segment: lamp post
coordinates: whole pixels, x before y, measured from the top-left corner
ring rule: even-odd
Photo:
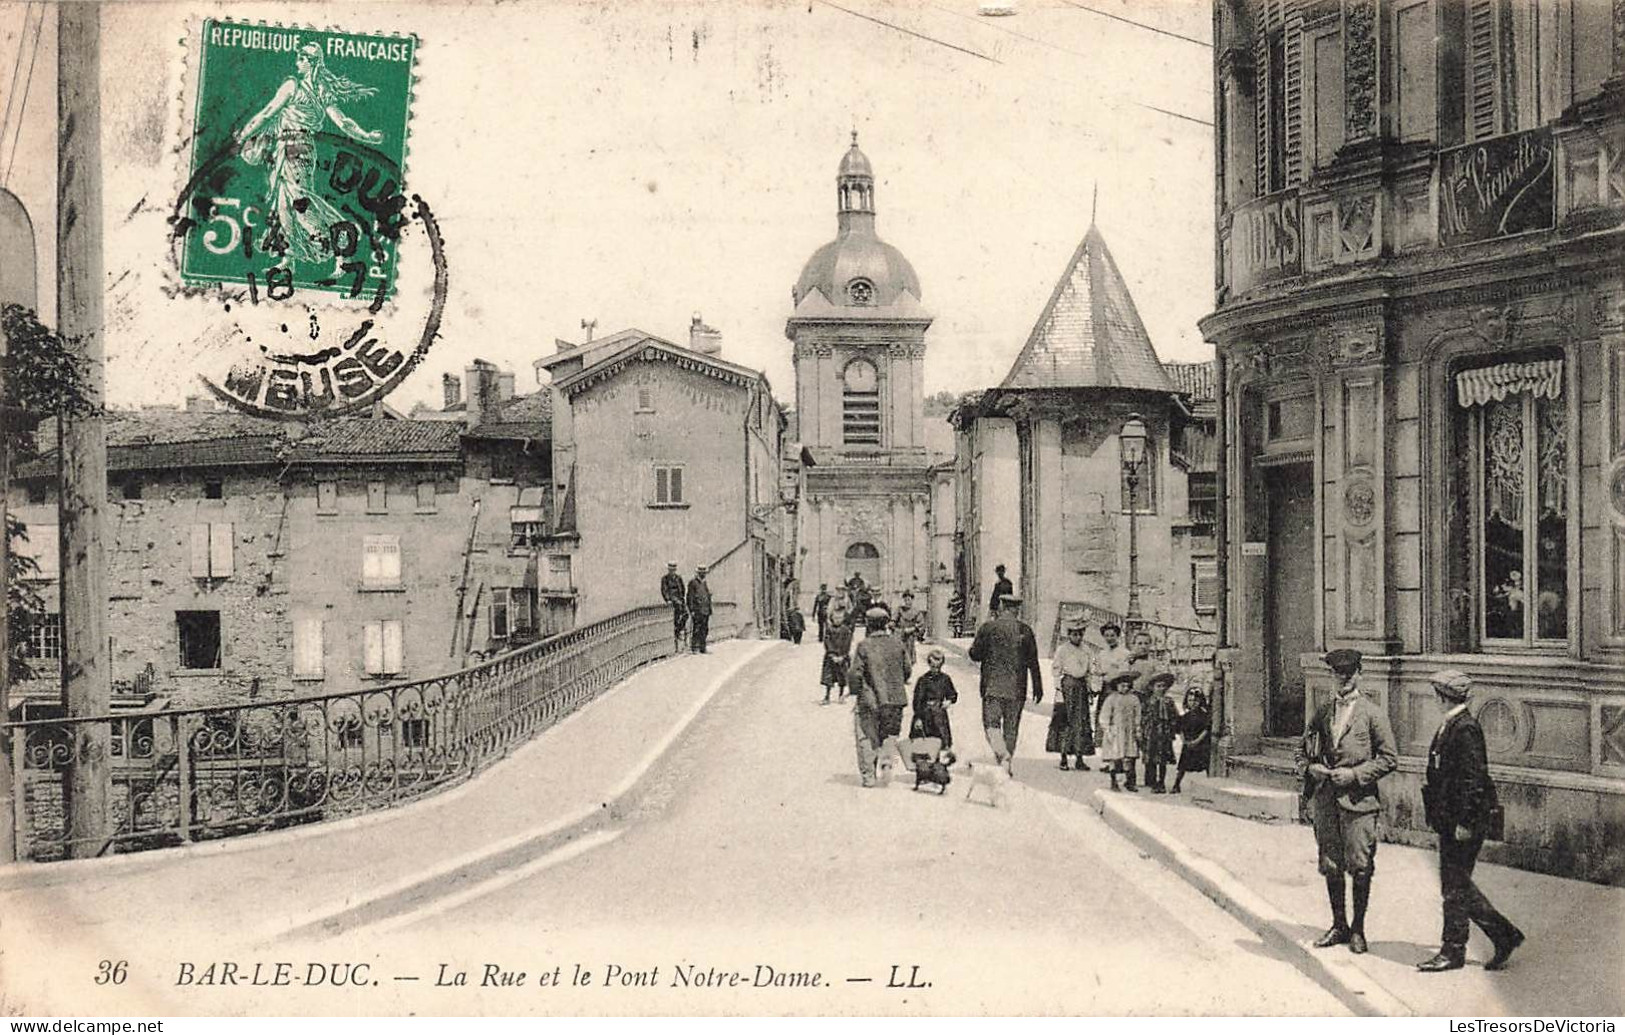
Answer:
[[[1146,429],[1138,413],[1131,413],[1119,434],[1122,467],[1128,491],[1126,503],[1129,513],[1129,590],[1124,622],[1130,632],[1139,625],[1141,619],[1138,580],[1137,533],[1138,489],[1146,451]]]

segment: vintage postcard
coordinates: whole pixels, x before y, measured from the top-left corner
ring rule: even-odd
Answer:
[[[793,0],[324,3],[0,2],[0,516],[0,1012],[11,1018],[84,1018],[652,1016],[1550,1017],[1553,1031],[1613,1031],[1625,953],[1625,6],[1605,0]]]

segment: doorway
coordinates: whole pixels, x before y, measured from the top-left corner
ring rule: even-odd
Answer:
[[[881,565],[879,550],[867,541],[850,544],[845,553],[845,572],[842,578],[843,585],[849,581],[853,573],[861,575],[866,585],[874,592],[880,592]]]
[[[1312,465],[1300,463],[1269,468],[1264,473],[1268,514],[1266,644],[1268,681],[1267,716],[1268,736],[1299,737],[1305,728],[1305,682],[1300,657],[1315,648],[1314,486]]]

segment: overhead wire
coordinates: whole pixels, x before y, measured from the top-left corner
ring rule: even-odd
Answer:
[[[10,173],[15,161],[16,154],[20,141],[22,127],[25,121],[26,109],[34,69],[37,58],[44,19],[43,7],[40,16],[36,21],[34,39],[32,46],[27,74],[25,78],[21,100],[19,104],[10,155],[7,161],[4,177],[0,179],[0,186],[8,186]]]
[[[1212,45],[1210,42],[1114,14],[1071,0],[1061,0],[1061,2],[1075,8],[1148,31],[1180,40],[1210,49]]]
[[[964,47],[939,38],[924,34],[900,25],[853,10],[828,0],[817,0],[817,2],[836,10],[924,41],[932,43],[995,64],[1003,64],[999,59],[970,48]]]
[[[19,31],[17,52],[14,58],[13,69],[7,95],[3,118],[0,118],[0,145],[10,136],[12,114],[16,97],[18,79],[21,69],[23,53],[27,45],[30,20],[34,12],[35,4],[31,1],[24,6],[24,20]]]

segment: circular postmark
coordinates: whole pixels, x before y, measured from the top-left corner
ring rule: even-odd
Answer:
[[[401,169],[389,154],[344,134],[317,131],[296,139],[255,145],[256,136],[240,134],[200,164],[178,197],[170,218],[172,257],[188,290],[218,300],[198,378],[214,395],[237,408],[256,415],[292,419],[322,419],[366,409],[387,396],[423,359],[440,330],[448,282],[442,237],[428,202],[403,192]],[[256,147],[262,161],[303,165],[271,188],[248,171]],[[208,254],[207,276],[196,279],[185,274],[197,254]],[[417,232],[428,242],[427,257],[399,245]],[[283,148],[273,158],[265,148]]]

